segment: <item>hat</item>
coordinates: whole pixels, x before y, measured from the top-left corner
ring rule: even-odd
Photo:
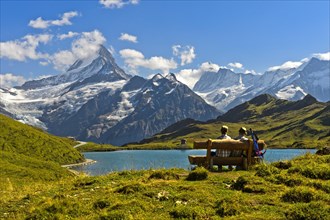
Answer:
[[[247,134],[247,129],[244,127],[242,127],[239,129],[239,133],[242,133]]]

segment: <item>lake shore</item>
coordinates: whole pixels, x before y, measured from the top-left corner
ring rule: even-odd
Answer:
[[[61,167],[68,168],[79,166],[89,165],[97,162],[97,161],[90,159],[86,159],[84,162],[78,163],[73,164],[61,165]]]
[[[181,147],[162,147],[156,148],[158,147],[152,148],[148,148],[140,147],[142,148],[136,147],[119,147],[117,148],[112,148],[106,149],[108,148],[99,149],[101,148],[96,149],[80,150],[80,152],[113,152],[117,151],[136,150],[174,150],[197,150],[193,148]],[[267,149],[279,150],[296,149],[301,149],[299,150],[307,149],[305,150],[314,149],[318,149],[316,148],[284,148],[286,147],[281,148],[277,147],[275,148],[271,147],[267,147]]]

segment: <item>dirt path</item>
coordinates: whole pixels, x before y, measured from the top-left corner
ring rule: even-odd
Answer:
[[[78,163],[73,164],[61,165],[61,167],[68,168],[68,170],[77,175],[79,175],[79,172],[71,169],[69,169],[76,166],[80,166],[92,164],[97,162],[97,161],[90,159],[86,159],[84,162]],[[80,143],[72,147],[75,148],[79,147],[86,144],[87,144],[87,142],[79,141],[78,142]]]
[[[69,168],[76,166],[88,165],[91,164],[96,163],[96,161],[90,159],[86,159],[84,162],[72,164],[62,165],[62,167]]]
[[[75,148],[79,147],[86,144],[87,144],[87,142],[80,141],[76,141],[80,143],[72,147]]]

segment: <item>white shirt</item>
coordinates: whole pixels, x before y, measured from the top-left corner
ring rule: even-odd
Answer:
[[[230,150],[218,149],[216,149],[216,156],[219,157],[229,157],[229,156],[231,152]],[[231,137],[226,134],[223,134],[216,139],[231,139]]]

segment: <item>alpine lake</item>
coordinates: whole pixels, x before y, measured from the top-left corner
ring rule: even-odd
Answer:
[[[83,153],[86,158],[96,161],[96,163],[73,167],[71,168],[77,171],[83,172],[89,175],[94,176],[101,175],[116,171],[133,170],[142,170],[166,168],[182,168],[188,170],[192,168],[188,160],[188,155],[205,155],[207,150],[121,150],[123,151],[103,152],[87,152]],[[264,157],[264,162],[267,163],[284,160],[288,160],[307,153],[307,152],[316,153],[316,149],[268,149]]]

